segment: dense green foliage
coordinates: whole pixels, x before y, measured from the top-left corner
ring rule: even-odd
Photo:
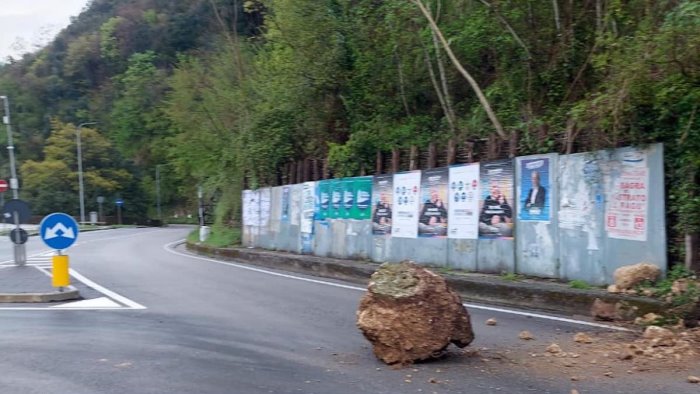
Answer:
[[[241,188],[280,183],[283,166],[302,159],[323,160],[329,173],[338,176],[372,173],[377,152],[455,140],[481,143],[477,158],[483,158],[485,141],[508,146],[511,153],[571,152],[664,141],[666,149],[669,207],[674,234],[700,231],[700,114],[700,4],[692,0],[590,0],[583,1],[487,0],[424,0],[456,58],[480,86],[508,135],[494,140],[495,129],[471,87],[457,69],[414,0],[180,0],[95,0],[48,48],[0,68],[0,93],[11,96],[22,160],[29,160],[27,169],[44,175],[65,170],[45,152],[53,118],[66,122],[100,121],[97,129],[112,142],[119,152],[102,166],[132,166],[130,191],[143,207],[154,205],[154,172],[158,164],[169,194],[163,200],[170,210],[193,206],[196,184],[204,185],[208,199],[215,201],[217,224],[230,224],[238,219]],[[74,187],[66,186],[58,199],[68,199]],[[32,191],[32,198],[40,199],[41,191]],[[73,182],[67,174],[60,182]]]

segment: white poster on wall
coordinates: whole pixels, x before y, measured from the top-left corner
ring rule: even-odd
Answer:
[[[393,207],[392,236],[406,238],[416,238],[418,231],[418,221],[421,175],[420,171],[404,173],[394,175],[393,184],[394,189],[393,198]]]
[[[246,226],[259,226],[259,211],[260,207],[259,200],[259,191],[245,190],[244,189],[242,198],[243,200],[242,212],[243,216],[243,224]]]
[[[623,155],[622,164],[619,175],[613,181],[606,205],[605,225],[608,237],[612,238],[639,241],[647,241],[648,213],[648,194],[649,172],[646,163],[646,155],[642,152],[629,152]]]
[[[301,225],[300,230],[303,233],[309,234],[313,233],[313,225],[316,190],[315,191],[316,182],[306,182],[303,184],[302,195]]]
[[[292,185],[290,193],[290,224],[296,226],[300,225],[301,216],[302,198],[302,192],[301,188],[296,185]]]
[[[479,163],[475,163],[461,166],[449,167],[449,184],[448,189],[449,201],[448,208],[449,212],[448,237],[456,239],[478,239],[480,183],[479,178],[480,168]]]
[[[262,227],[267,227],[269,223],[271,212],[271,188],[265,188],[258,191],[260,204],[259,205],[259,225]]]

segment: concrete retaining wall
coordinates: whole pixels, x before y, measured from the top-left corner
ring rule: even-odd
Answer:
[[[407,259],[423,264],[486,273],[505,272],[567,280],[579,279],[595,285],[611,283],[614,270],[620,266],[644,261],[658,265],[664,273],[667,267],[666,254],[663,147],[659,144],[642,149],[628,148],[560,156],[553,154],[515,158],[515,234],[514,239],[496,239],[400,238],[372,235],[371,220],[327,219],[314,221],[312,234],[300,233],[302,184],[260,189],[260,199],[270,198],[269,212],[260,212],[260,226],[243,226],[243,243],[247,246],[336,258],[396,262]],[[646,224],[646,240],[614,239],[606,227],[606,207],[618,194],[613,193],[628,162],[645,167],[648,174]],[[550,167],[547,192],[551,207],[548,221],[522,221],[517,213],[524,203],[529,188],[521,187],[522,163],[542,158],[548,160]],[[290,198],[285,203],[285,192]]]

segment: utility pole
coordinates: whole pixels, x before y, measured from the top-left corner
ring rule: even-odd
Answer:
[[[5,123],[7,131],[8,145],[7,146],[11,172],[10,187],[13,193],[13,199],[18,200],[19,196],[19,191],[15,160],[10,114],[9,99],[7,96],[0,96],[4,103],[4,110],[5,114],[3,118],[3,123]],[[14,256],[16,265],[21,266],[26,264],[26,250],[24,244],[14,244]],[[17,233],[20,230],[19,219],[18,215],[15,211],[14,218],[14,222]]]
[[[76,133],[77,155],[78,168],[79,188],[80,217],[80,224],[84,224],[86,220],[85,217],[84,189],[83,176],[82,160],[81,137],[80,130],[83,126],[97,124],[97,122],[86,122],[79,124],[76,128]]]

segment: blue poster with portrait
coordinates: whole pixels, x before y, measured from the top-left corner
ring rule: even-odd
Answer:
[[[520,161],[520,190],[521,190],[519,210],[519,219],[522,221],[530,221],[549,222],[551,217],[550,174],[550,159],[545,157],[524,160]]]

